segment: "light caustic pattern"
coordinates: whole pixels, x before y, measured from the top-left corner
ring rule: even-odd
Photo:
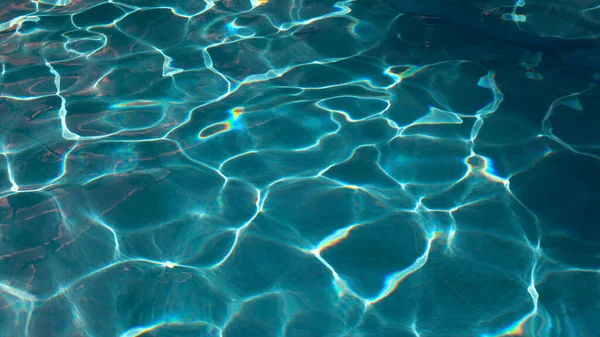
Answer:
[[[600,269],[598,234],[600,185],[598,179],[598,88],[555,56],[487,39],[442,18],[397,12],[382,1],[278,0],[167,1],[161,0],[86,1],[79,0],[5,1],[0,12],[0,97],[2,169],[0,181],[0,331],[1,337],[276,336],[296,337],[591,336],[599,331]],[[513,5],[498,8],[521,15],[530,7]],[[536,24],[531,14],[517,25]],[[591,6],[585,15],[599,14]]]

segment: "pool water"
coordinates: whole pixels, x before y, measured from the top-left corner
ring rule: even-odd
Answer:
[[[600,87],[600,8],[596,1],[504,0],[119,0],[0,0],[0,337],[501,337],[600,336]]]

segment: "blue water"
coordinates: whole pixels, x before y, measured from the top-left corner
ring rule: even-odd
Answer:
[[[595,0],[385,0],[110,0],[0,0],[0,337],[20,337],[525,337],[600,336],[600,4]]]

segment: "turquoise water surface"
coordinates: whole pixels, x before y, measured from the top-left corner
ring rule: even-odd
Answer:
[[[0,0],[0,337],[525,337],[600,336],[600,5],[597,1],[531,0],[345,0]]]

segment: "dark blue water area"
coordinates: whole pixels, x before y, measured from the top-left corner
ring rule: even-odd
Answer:
[[[589,337],[600,336],[600,5],[597,0],[345,0],[36,0],[0,0],[0,337]]]

